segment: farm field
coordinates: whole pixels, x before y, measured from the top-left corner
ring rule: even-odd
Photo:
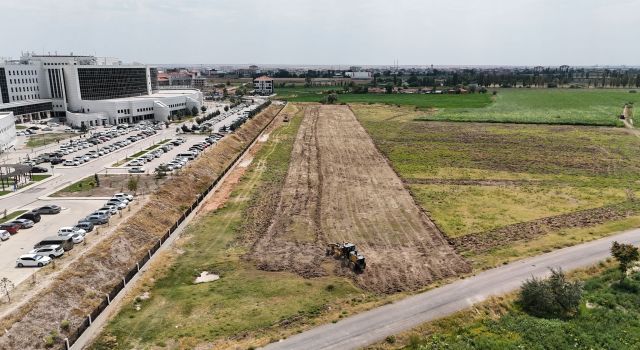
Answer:
[[[421,109],[444,108],[479,108],[488,106],[491,102],[491,97],[486,94],[454,95],[433,95],[411,94],[362,94],[347,93],[338,95],[338,103],[374,103],[398,105],[414,106]],[[308,88],[300,87],[294,88],[277,88],[276,93],[278,94],[277,98],[293,102],[320,102],[323,96],[322,92],[332,89],[338,90],[342,90],[342,87],[312,87]]]
[[[390,105],[411,106],[427,110],[415,116],[419,120],[475,122],[542,124],[592,125],[605,126],[624,126],[618,118],[625,103],[640,103],[640,94],[621,89],[598,90],[566,89],[490,89],[498,91],[497,95],[485,94],[450,95],[398,94],[338,94],[338,103],[377,103]],[[322,98],[322,92],[331,89],[341,90],[343,87],[277,88],[278,98],[290,101],[301,102],[319,102]]]
[[[573,273],[573,278],[583,281],[584,291],[579,314],[570,319],[548,319],[531,316],[522,311],[515,301],[514,293],[504,297],[493,298],[470,309],[436,321],[425,324],[413,330],[367,348],[367,350],[400,349],[412,350],[443,349],[459,350],[464,349],[566,349],[570,348],[587,349],[635,349],[640,341],[639,333],[640,329],[640,307],[637,301],[637,291],[640,287],[640,276],[637,272],[629,277],[623,286],[619,285],[620,272],[609,264],[602,265]]]
[[[599,127],[474,123],[425,122],[415,120],[419,112],[409,108],[365,105],[353,105],[351,107],[380,150],[387,156],[394,168],[405,182],[418,202],[464,255],[478,268],[484,268],[523,256],[531,255],[591,239],[637,225],[639,210],[636,198],[640,190],[638,159],[640,140],[625,129]]]
[[[230,177],[230,183],[204,205],[202,214],[187,230],[167,255],[151,268],[151,274],[146,275],[141,287],[93,345],[92,349],[128,349],[136,347],[193,348],[199,346],[219,348],[247,348],[268,342],[314,324],[318,319],[335,320],[347,314],[346,309],[351,310],[375,303],[379,298],[360,290],[347,279],[339,276],[327,276],[307,280],[292,272],[273,272],[257,269],[255,263],[247,258],[253,238],[247,235],[264,220],[260,213],[263,201],[268,200],[281,187],[288,170],[292,147],[303,116],[302,111],[290,105],[281,114],[294,116],[289,123],[270,132],[269,138],[254,155],[245,171],[238,167]],[[192,283],[202,270],[220,275],[220,280],[201,284]],[[230,191],[226,202],[219,199],[226,191]]]

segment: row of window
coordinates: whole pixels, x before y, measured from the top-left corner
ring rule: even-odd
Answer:
[[[16,86],[15,91],[13,87],[11,87],[11,92],[21,92],[34,91],[39,91],[39,86],[29,86],[27,87],[17,87]]]
[[[130,114],[130,109],[121,109],[117,111],[117,113],[124,114]]]
[[[16,96],[12,96],[12,101],[17,101],[33,99],[40,99],[40,95],[38,94],[33,94],[29,95],[24,95]]]
[[[186,103],[180,103],[178,104],[172,104],[168,106],[171,108],[182,107],[186,106]]]
[[[29,70],[27,71],[8,71],[8,75],[14,75],[12,76],[23,75],[37,75],[37,71],[35,70]]]
[[[9,79],[9,83],[12,84],[18,84],[23,83],[21,84],[32,83],[38,83],[38,78],[29,78],[25,79]]]
[[[70,65],[67,63],[44,63],[45,66],[51,66],[66,65]]]
[[[154,109],[151,107],[147,107],[149,108],[138,108],[136,111],[138,112],[151,111]]]

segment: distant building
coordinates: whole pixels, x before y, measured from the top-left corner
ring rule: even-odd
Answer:
[[[256,93],[262,95],[269,95],[273,94],[274,90],[274,83],[273,78],[271,78],[267,76],[262,76],[255,79],[254,80],[254,88]]]
[[[345,73],[346,76],[351,78],[354,79],[370,79],[373,77],[372,76],[371,72],[361,71],[351,71]]]
[[[0,153],[2,153],[9,149],[15,147],[16,141],[16,135],[15,120],[12,112],[0,112]]]
[[[193,89],[172,90],[167,92],[158,90],[158,68],[138,64],[132,65],[125,65],[113,58],[99,58],[92,56],[64,55],[35,55],[27,54],[17,61],[0,62],[0,112],[12,112],[16,122],[22,122],[57,117],[76,127],[138,122],[144,120],[166,121],[171,116],[187,108],[200,108],[202,101],[202,95],[200,91]]]

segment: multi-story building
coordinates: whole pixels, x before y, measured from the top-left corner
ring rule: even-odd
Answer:
[[[200,108],[202,101],[202,92],[193,89],[163,91],[158,89],[158,72],[156,68],[143,65],[125,65],[113,58],[103,59],[92,56],[62,55],[34,55],[26,54],[18,61],[6,61],[0,64],[0,94],[1,98],[0,111],[12,111],[18,123],[51,117],[59,117],[75,127],[114,124],[125,122],[131,123],[143,120],[166,121],[171,116],[184,109]]]
[[[273,94],[274,90],[274,79],[267,76],[262,76],[255,79],[254,80],[254,85],[255,93],[262,95],[269,95]]]
[[[9,149],[15,147],[16,141],[16,135],[15,120],[12,112],[0,112],[0,153],[2,153]]]

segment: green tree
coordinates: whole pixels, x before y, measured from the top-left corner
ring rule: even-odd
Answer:
[[[207,111],[207,107],[204,105],[202,105],[200,109],[201,109],[202,113],[205,113]]]
[[[167,174],[169,170],[167,166],[168,165],[162,164],[155,168],[155,178],[157,179],[161,179],[167,176]]]
[[[621,244],[616,241],[614,241],[611,248],[611,253],[613,257],[617,260],[619,264],[619,268],[622,273],[621,281],[625,279],[628,268],[634,263],[640,259],[640,253],[637,247],[630,244]]]
[[[229,110],[229,106],[225,106],[224,109],[225,113],[226,112]]]
[[[97,173],[95,173],[94,176],[95,181],[96,185],[96,187],[100,187],[100,182],[99,177]]]
[[[194,116],[198,115],[198,108],[194,106],[193,106],[191,110],[191,114]]]
[[[334,104],[338,102],[338,98],[337,94],[333,93],[330,93],[325,96],[321,102],[324,104]]]
[[[393,85],[392,83],[388,83],[385,85],[385,89],[387,94],[391,94],[393,91]]]
[[[138,187],[138,183],[139,181],[137,176],[130,176],[128,181],[127,186],[128,190],[134,193],[134,195],[137,191]]]
[[[551,276],[546,279],[540,279],[533,277],[525,281],[522,286],[519,295],[518,302],[524,311],[536,317],[570,317],[574,315],[578,312],[582,294],[582,284],[578,281],[573,282],[567,280],[564,272],[560,269],[551,269]]]

